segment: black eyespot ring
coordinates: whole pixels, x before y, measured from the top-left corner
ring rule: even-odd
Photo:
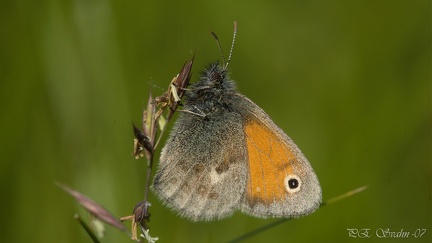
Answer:
[[[293,178],[288,180],[288,184],[289,188],[294,189],[298,187],[299,186],[299,182],[297,181],[298,180]]]
[[[284,180],[284,185],[287,192],[291,194],[300,191],[302,185],[302,181],[301,180],[297,175],[293,174],[289,175],[287,175]]]

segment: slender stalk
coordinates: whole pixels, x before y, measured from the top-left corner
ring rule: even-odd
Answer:
[[[291,218],[285,218],[270,223],[251,231],[232,240],[228,241],[230,243],[236,243],[241,242],[254,236],[265,231],[283,223],[287,221],[291,220]],[[363,186],[361,187],[353,190],[327,200],[327,201],[321,203],[320,208],[324,207],[325,206],[350,197],[362,191],[366,190],[368,186]]]

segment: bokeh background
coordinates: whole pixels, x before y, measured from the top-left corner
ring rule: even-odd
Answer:
[[[378,242],[383,240],[374,235],[377,229],[403,230],[413,233],[418,229],[428,229],[421,239],[388,239],[387,242],[430,242],[432,237],[431,214],[431,121],[431,2],[387,0],[347,1],[157,1],[51,0],[29,1],[20,0],[0,2],[0,112],[1,116],[0,163],[1,242],[90,242],[89,238],[72,216],[77,213],[87,220],[87,215],[70,196],[54,185],[54,181],[65,183],[94,199],[117,216],[129,215],[137,201],[142,200],[145,175],[145,160],[136,160],[131,156],[133,135],[130,123],[140,124],[142,112],[150,91],[155,95],[161,94],[192,52],[196,52],[192,82],[207,63],[220,59],[219,51],[209,32],[217,32],[227,55],[231,42],[234,20],[238,21],[239,28],[233,57],[230,65],[231,77],[236,80],[240,91],[262,107],[287,134],[293,138],[311,162],[321,181],[324,201],[364,185],[370,186],[366,191],[320,209],[310,216],[288,221],[251,238],[246,242],[345,242],[358,239],[349,238],[347,228],[371,229],[370,238],[361,242]],[[193,223],[178,217],[151,195],[152,209],[151,234],[160,238],[160,242],[226,242],[274,221],[257,219],[238,213],[227,219],[215,222]],[[102,242],[130,242],[126,235],[108,226]]]

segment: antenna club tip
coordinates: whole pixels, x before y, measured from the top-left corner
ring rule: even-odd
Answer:
[[[218,39],[218,38],[216,34],[212,31],[210,33],[217,41]]]
[[[234,21],[234,29],[237,30],[237,25],[238,27],[237,21]]]

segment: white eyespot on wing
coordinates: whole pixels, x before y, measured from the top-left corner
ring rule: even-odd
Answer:
[[[228,174],[226,173],[219,173],[213,168],[210,173],[210,180],[212,185],[214,185],[223,180],[223,178]]]
[[[284,185],[287,192],[291,194],[298,192],[301,188],[302,187],[302,183],[301,178],[294,174],[289,174],[291,175],[287,175],[284,180]]]

